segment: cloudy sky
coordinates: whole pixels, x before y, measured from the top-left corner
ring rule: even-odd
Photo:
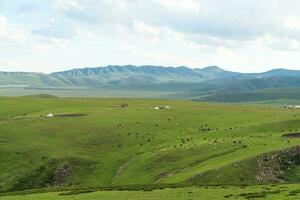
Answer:
[[[169,66],[187,66],[195,68],[200,68],[211,65],[217,65],[228,70],[232,70],[244,72],[258,72],[280,67],[300,70],[300,0],[294,0],[134,0],[0,0],[0,71],[28,71],[49,72],[77,67],[98,66],[113,64],[125,65],[126,64],[143,65],[147,64]]]

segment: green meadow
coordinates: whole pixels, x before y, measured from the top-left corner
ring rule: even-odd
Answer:
[[[136,99],[58,98],[48,95],[25,97],[0,97],[0,199],[8,200],[21,199],[27,200],[44,199],[182,199],[253,199],[257,198],[274,199],[300,199],[299,183],[300,179],[300,151],[297,146],[300,142],[300,110],[282,108],[272,105],[234,105],[196,102],[179,100],[145,99]],[[55,117],[45,117],[51,112]]]
[[[265,185],[263,186],[239,187],[192,187],[169,189],[165,189],[149,191],[93,191],[95,192],[88,191],[84,193],[74,194],[70,194],[68,191],[64,192],[54,192],[35,194],[23,195],[25,194],[0,197],[4,200],[17,200],[21,199],[26,200],[78,200],[109,200],[113,199],[122,200],[142,200],[150,199],[153,200],[162,200],[160,199],[171,200],[177,199],[184,200],[221,200],[226,199],[233,200],[231,199],[240,200],[250,199],[287,200],[292,200],[299,199],[300,194],[299,185],[283,185],[279,186],[271,185]]]

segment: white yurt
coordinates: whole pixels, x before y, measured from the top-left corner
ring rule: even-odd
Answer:
[[[51,113],[50,113],[45,116],[48,118],[53,118],[55,116]]]

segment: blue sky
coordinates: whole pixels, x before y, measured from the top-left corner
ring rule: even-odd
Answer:
[[[87,66],[92,67],[114,64],[124,65],[128,64],[141,65],[186,66],[194,68],[200,68],[211,65],[217,65],[228,70],[244,72],[258,72],[276,68],[300,69],[300,0],[169,0],[0,0],[0,71],[28,71],[49,72]]]

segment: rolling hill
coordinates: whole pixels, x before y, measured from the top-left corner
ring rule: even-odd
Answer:
[[[13,72],[0,72],[0,89],[6,88],[20,88],[36,90],[41,90],[41,93],[47,89],[53,90],[73,90],[84,89],[89,90],[116,91],[116,96],[118,91],[128,91],[128,93],[136,91],[166,92],[166,94],[156,97],[180,98],[209,101],[236,102],[240,100],[245,101],[260,100],[258,99],[269,100],[276,98],[299,99],[299,96],[286,92],[281,95],[268,93],[264,93],[264,89],[269,89],[276,88],[284,90],[284,88],[300,88],[300,71],[295,70],[277,69],[262,73],[240,73],[227,71],[215,66],[211,66],[201,69],[193,69],[185,67],[167,67],[146,65],[144,66],[137,66],[129,65],[123,66],[111,65],[106,67],[86,68],[81,68],[47,74],[39,73]],[[250,96],[255,94],[262,97],[256,99]],[[53,93],[50,94],[59,95],[59,92]],[[138,92],[135,96],[139,97]]]
[[[110,99],[76,98],[57,98],[45,95],[12,98],[0,97],[0,198],[5,200],[24,199],[102,199],[139,199],[145,197],[155,199],[167,198],[174,199],[178,195],[185,199],[193,199],[205,194],[207,198],[220,199],[251,199],[255,197],[267,197],[271,199],[283,199],[292,198],[298,195],[300,165],[299,132],[300,111],[274,107],[237,105],[225,105],[176,100]],[[54,117],[46,117],[49,113],[53,113]],[[157,106],[164,108],[157,110],[153,108]],[[31,193],[43,193],[29,195]]]
[[[35,87],[88,87],[92,88],[133,86],[140,85],[174,84],[195,83],[201,83],[205,81],[212,80],[237,78],[250,77],[255,77],[260,75],[254,75],[238,73],[226,71],[216,66],[212,66],[201,69],[193,69],[185,67],[174,67],[150,66],[140,66],[140,67],[129,65],[124,66],[111,66],[91,68],[86,68],[67,70],[69,71],[56,72],[49,74],[18,72],[0,72],[0,85],[4,86],[7,85],[23,85]]]

